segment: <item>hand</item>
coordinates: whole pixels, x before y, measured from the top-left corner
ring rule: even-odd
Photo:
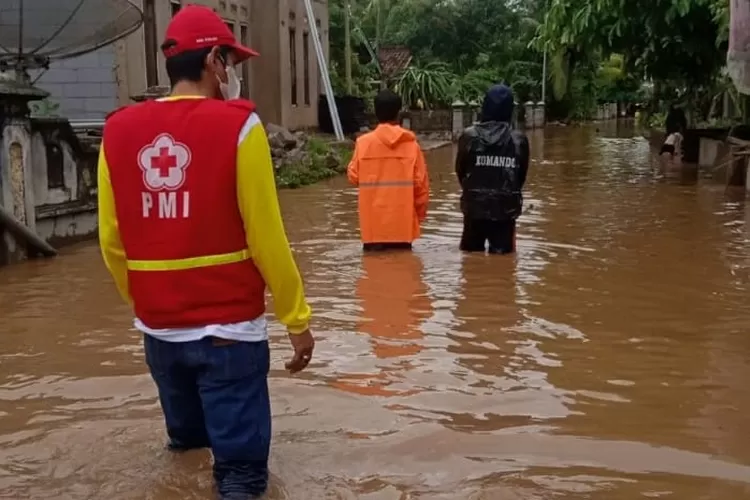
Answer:
[[[312,358],[315,342],[309,329],[300,334],[289,334],[289,338],[293,348],[294,352],[292,359],[284,365],[288,371],[293,374],[297,373],[305,369],[308,365]]]

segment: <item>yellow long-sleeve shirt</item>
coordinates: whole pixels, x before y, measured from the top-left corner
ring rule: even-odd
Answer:
[[[293,334],[299,334],[308,329],[311,310],[305,298],[303,283],[286,236],[277,195],[273,165],[266,133],[257,115],[253,113],[244,126],[238,140],[237,167],[237,200],[245,228],[247,244],[253,260],[263,277],[273,296],[276,317]],[[123,299],[132,304],[128,286],[127,259],[119,232],[115,208],[115,203],[105,151],[102,144],[98,165],[98,198],[100,246],[105,263]]]

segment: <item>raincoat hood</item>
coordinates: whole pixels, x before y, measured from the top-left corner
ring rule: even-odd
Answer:
[[[501,144],[506,141],[512,130],[510,123],[503,121],[488,121],[486,122],[481,122],[474,127],[475,132],[480,142],[485,145]]]
[[[511,122],[514,108],[514,97],[511,89],[507,86],[502,84],[492,86],[487,92],[482,103],[481,120],[484,122],[490,121],[503,122]]]
[[[417,141],[414,133],[398,125],[388,124],[379,124],[375,130],[374,133],[377,138],[390,149],[394,149],[398,144]]]

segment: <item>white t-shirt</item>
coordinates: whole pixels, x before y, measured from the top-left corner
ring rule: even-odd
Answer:
[[[666,145],[670,145],[674,146],[675,150],[675,154],[681,151],[681,145],[683,138],[682,133],[676,132],[669,135],[666,139],[664,143]]]

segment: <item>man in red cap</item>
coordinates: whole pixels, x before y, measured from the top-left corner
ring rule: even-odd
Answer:
[[[110,114],[105,125],[98,170],[100,242],[104,259],[123,298],[134,307],[135,327],[144,333],[145,357],[159,393],[172,451],[211,447],[214,458],[214,475],[221,500],[245,500],[262,494],[267,489],[271,418],[267,380],[270,362],[264,298],[267,285],[273,295],[277,319],[287,327],[295,354],[286,366],[293,374],[308,366],[315,343],[308,327],[311,313],[282,222],[267,136],[251,102],[239,98],[240,82],[233,67],[258,54],[239,44],[222,19],[209,8],[187,5],[171,20],[162,48],[172,88],[170,97],[126,107]]]

